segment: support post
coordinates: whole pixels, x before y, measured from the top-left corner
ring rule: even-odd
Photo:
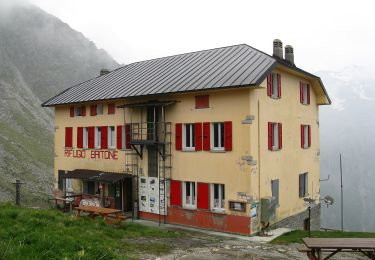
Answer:
[[[343,195],[343,184],[342,167],[342,156],[340,152],[340,170],[341,186],[341,230],[343,233],[344,229],[344,222],[343,209],[344,205],[343,198],[344,200]]]
[[[16,194],[15,198],[15,202],[17,206],[20,206],[21,196],[21,185],[24,184],[24,183],[17,179],[15,183],[13,183],[15,186]]]

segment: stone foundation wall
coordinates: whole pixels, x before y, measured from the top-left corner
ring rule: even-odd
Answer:
[[[308,211],[306,208],[306,210],[302,212],[284,219],[278,222],[271,225],[271,229],[281,228],[281,227],[293,229],[302,230],[304,229],[304,223],[305,219],[308,219]],[[311,226],[311,230],[319,230],[320,228],[321,204],[314,206],[311,209],[311,220],[310,224]]]

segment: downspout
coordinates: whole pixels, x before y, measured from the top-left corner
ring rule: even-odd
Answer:
[[[258,147],[258,198],[259,202],[258,206],[259,228],[260,231],[261,221],[261,180],[260,182],[261,174],[261,169],[260,150],[260,103],[258,99],[258,105],[257,103],[258,109]]]

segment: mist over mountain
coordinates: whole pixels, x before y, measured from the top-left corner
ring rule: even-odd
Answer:
[[[375,203],[373,199],[375,195],[374,185],[375,181],[375,140],[374,135],[375,119],[374,115],[375,107],[375,78],[363,68],[356,66],[350,66],[338,71],[323,71],[316,73],[321,77],[334,101],[332,106],[321,107],[320,112],[321,154],[321,178],[325,179],[330,174],[330,181],[321,182],[321,196],[330,195],[335,198],[335,204],[328,208],[322,206],[322,227],[340,229],[341,225],[340,175],[339,154],[342,153],[344,204],[344,229],[348,230],[369,231],[375,231]]]
[[[53,110],[40,107],[42,102],[70,86],[99,75],[100,68],[114,69],[120,65],[103,50],[98,49],[93,42],[58,19],[35,6],[22,1],[13,2],[0,0],[0,123],[0,201],[13,199],[14,193],[14,188],[12,184],[17,177],[26,183],[23,187],[22,200],[27,203],[36,201],[51,193],[53,178],[52,170],[54,154],[53,145]]]

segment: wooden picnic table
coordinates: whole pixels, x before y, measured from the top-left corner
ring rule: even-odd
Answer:
[[[122,211],[117,209],[99,207],[91,206],[85,206],[81,205],[78,207],[73,208],[77,210],[76,217],[79,218],[81,213],[81,212],[85,212],[89,213],[89,217],[95,218],[96,216],[100,216],[104,218],[104,221],[108,224],[115,224],[119,223],[127,218],[128,217],[124,216]]]
[[[366,256],[371,259],[375,259],[375,238],[303,238],[303,242],[304,242],[308,250],[305,250],[309,259],[314,260],[319,259],[328,259],[339,252],[361,252]],[[330,254],[323,258],[322,252],[326,252]]]

